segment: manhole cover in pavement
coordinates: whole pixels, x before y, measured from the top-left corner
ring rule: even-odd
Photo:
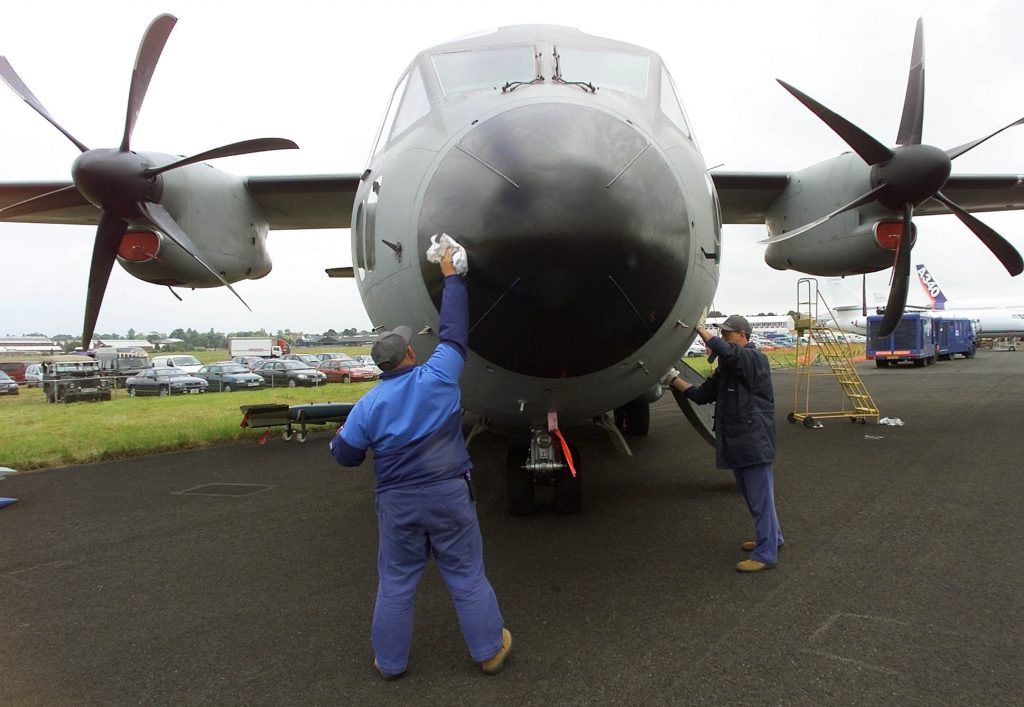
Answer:
[[[274,488],[272,485],[242,484],[219,483],[221,484],[209,484],[197,486],[184,491],[174,492],[177,495],[225,496],[244,496],[256,494]]]

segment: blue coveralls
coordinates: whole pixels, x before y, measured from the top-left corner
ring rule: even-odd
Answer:
[[[503,621],[496,598],[484,571],[482,540],[469,483],[471,464],[462,431],[459,378],[465,364],[468,341],[468,298],[465,284],[457,274],[446,277],[440,313],[439,345],[425,363],[381,374],[381,382],[360,399],[330,446],[335,459],[344,466],[358,466],[364,461],[367,448],[373,448],[376,479],[376,508],[379,520],[378,587],[371,638],[378,664],[384,673],[398,674],[406,670],[411,642],[416,588],[429,557],[432,553],[455,604],[464,637],[474,661],[483,662],[497,654],[501,648]]]
[[[771,565],[776,565],[778,548],[784,541],[775,510],[772,464],[775,454],[774,402],[770,368],[767,358],[751,343],[743,347],[714,336],[707,343],[719,361],[718,368],[702,385],[686,389],[685,396],[697,404],[716,402],[715,419],[716,464],[719,469],[732,469],[738,487],[754,520],[756,546],[750,558]]]

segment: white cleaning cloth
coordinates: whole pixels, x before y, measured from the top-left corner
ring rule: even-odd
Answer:
[[[468,272],[468,257],[465,249],[446,233],[431,235],[431,245],[427,248],[426,256],[428,261],[434,263],[439,263],[445,252],[450,247],[453,252],[453,264],[458,275],[463,276]]]

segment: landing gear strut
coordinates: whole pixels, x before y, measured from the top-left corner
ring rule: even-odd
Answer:
[[[553,486],[554,494],[554,508],[556,512],[569,514],[578,512],[581,508],[582,496],[581,480],[579,475],[580,459],[576,445],[569,445],[569,452],[577,473],[573,474],[559,441],[546,430],[536,428],[531,431],[530,445],[522,444],[512,445],[507,452],[506,463],[506,506],[509,513],[515,515],[523,515],[534,511],[535,488],[539,485]]]

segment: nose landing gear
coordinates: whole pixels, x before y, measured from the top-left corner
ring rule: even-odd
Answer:
[[[531,430],[530,445],[522,444],[512,445],[508,450],[506,460],[506,506],[509,514],[520,515],[531,513],[535,507],[535,491],[537,486],[553,486],[554,508],[557,513],[571,514],[580,511],[582,500],[581,478],[579,474],[580,460],[578,449],[573,445],[568,445],[568,456],[555,436],[546,430],[535,428]]]

